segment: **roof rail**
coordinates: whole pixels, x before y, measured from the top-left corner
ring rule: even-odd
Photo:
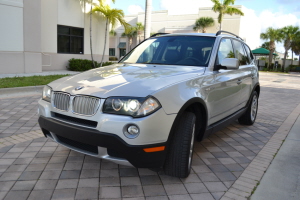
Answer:
[[[154,37],[159,35],[163,35],[168,34],[170,33],[156,33],[151,36],[149,37]]]
[[[235,36],[243,41],[245,41],[237,35],[234,34],[230,32],[220,30],[220,31],[217,32],[216,35],[217,36],[221,34],[222,33],[227,33]]]

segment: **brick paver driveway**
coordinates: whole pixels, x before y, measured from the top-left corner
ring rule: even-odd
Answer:
[[[243,126],[235,123],[212,135],[200,143],[196,143],[191,175],[187,178],[183,179],[171,177],[145,169],[137,169],[119,165],[71,151],[44,138],[38,129],[37,120],[37,101],[39,96],[29,96],[18,98],[0,99],[0,199],[123,199],[137,200],[142,199],[152,200],[167,199],[201,199],[205,200],[220,199],[269,140],[284,121],[300,102],[300,76],[296,75],[271,74],[261,73],[260,77],[261,87],[261,95],[259,101],[259,109],[256,123],[252,126]]]

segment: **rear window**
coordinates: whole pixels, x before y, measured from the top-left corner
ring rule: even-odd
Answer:
[[[207,67],[210,59],[211,51],[213,47],[215,41],[214,37],[188,36],[163,36],[165,37],[152,38],[148,39],[142,43],[138,46],[121,60],[121,63],[140,63],[151,64],[174,65],[199,66],[203,66]]]

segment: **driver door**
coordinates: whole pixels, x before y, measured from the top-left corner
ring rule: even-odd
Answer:
[[[209,125],[219,121],[228,116],[239,110],[238,106],[240,103],[240,92],[241,88],[239,82],[240,74],[239,70],[224,70],[222,69],[218,71],[214,71],[212,75],[212,80],[209,87],[205,89],[207,93],[207,105],[209,106],[210,114],[209,121]],[[232,42],[230,38],[223,38],[220,43],[216,60],[216,65],[220,64],[224,58],[235,58],[234,50],[233,47]]]

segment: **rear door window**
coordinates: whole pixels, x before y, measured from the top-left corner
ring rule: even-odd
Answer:
[[[250,49],[247,45],[244,44],[245,49],[247,53],[247,55],[249,59],[250,63],[254,60],[254,57]]]

